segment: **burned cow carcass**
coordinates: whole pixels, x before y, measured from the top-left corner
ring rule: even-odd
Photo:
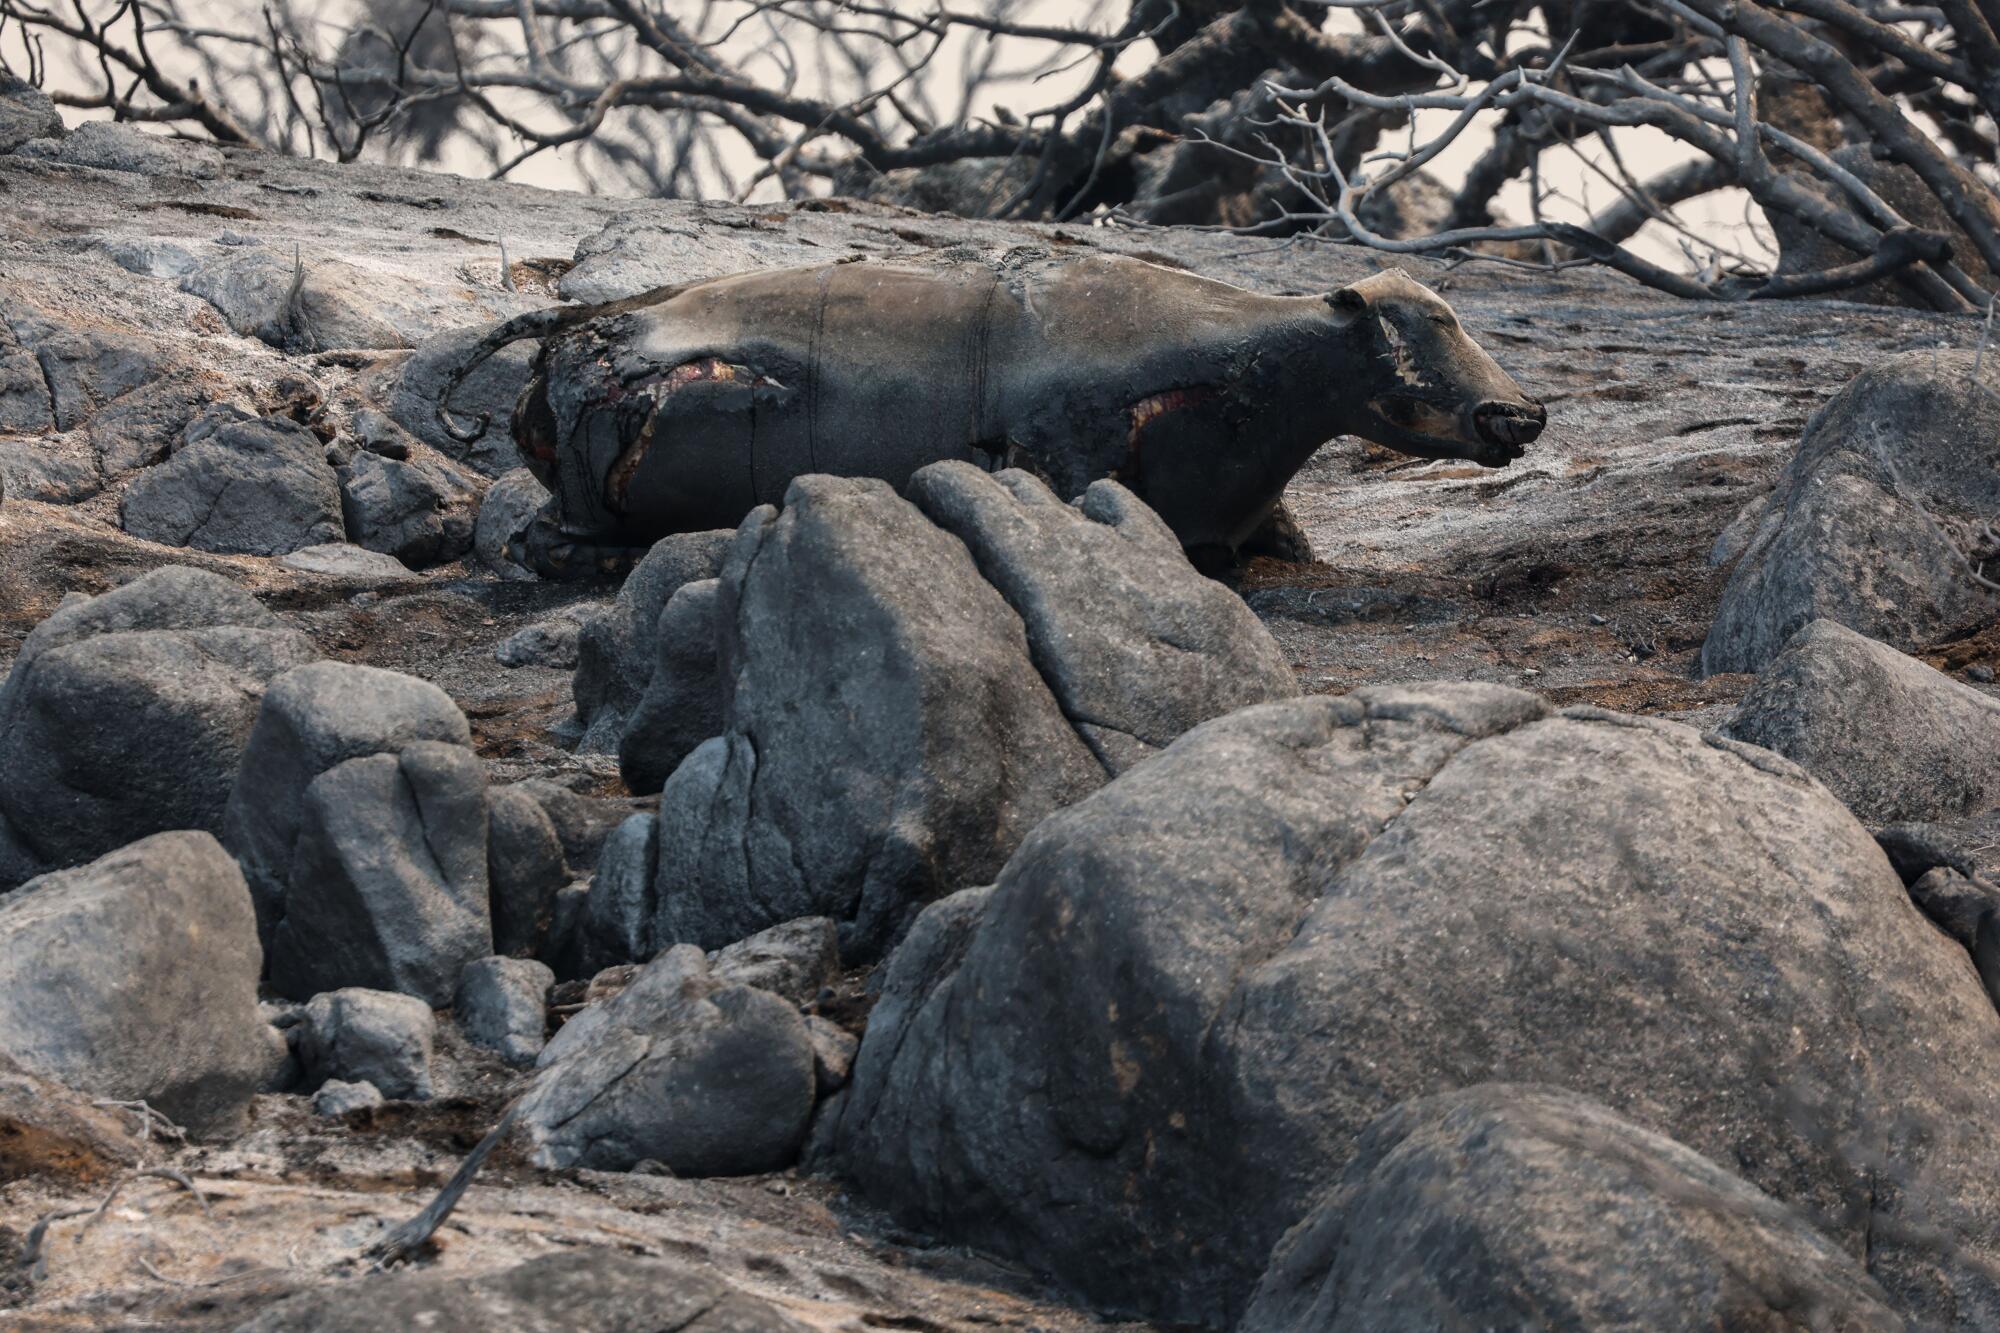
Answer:
[[[779,502],[791,480],[807,472],[879,478],[898,486],[924,465],[946,459],[1031,469],[1068,497],[1100,478],[1116,478],[1154,507],[1191,550],[1236,551],[1269,520],[1290,477],[1327,439],[1350,433],[1410,454],[1505,467],[1541,432],[1546,413],[1462,329],[1448,304],[1397,269],[1324,295],[1268,296],[1125,256],[1065,259],[1025,247],[995,258],[957,250],[921,260],[861,260],[708,279],[601,305],[534,312],[503,324],[476,345],[452,385],[494,349],[523,338],[544,339],[534,373],[515,410],[513,435],[554,499],[516,545],[522,560],[550,575],[614,568],[667,533],[732,526],[758,504]],[[454,435],[477,436],[451,420],[448,391],[439,412]]]

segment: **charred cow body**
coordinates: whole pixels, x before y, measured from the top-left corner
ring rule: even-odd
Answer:
[[[755,505],[779,502],[792,478],[812,472],[877,477],[898,486],[922,466],[944,459],[1031,469],[1068,497],[1098,478],[1117,478],[1149,503],[1191,549],[1238,549],[1270,516],[1291,476],[1329,438],[1352,433],[1407,453],[1505,467],[1541,432],[1545,414],[1461,328],[1449,305],[1396,269],[1321,296],[1268,296],[1123,256],[1059,260],[1041,251],[1017,250],[997,259],[959,252],[920,262],[856,261],[711,279],[600,306],[538,312],[504,324],[475,349],[473,362],[511,340],[541,336],[545,343],[514,415],[514,436],[554,501],[525,539],[528,561],[550,575],[612,566],[667,533],[733,526]]]

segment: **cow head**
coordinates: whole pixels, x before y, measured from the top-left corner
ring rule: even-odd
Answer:
[[[1521,457],[1526,446],[1537,438],[1547,421],[1544,406],[1528,396],[1463,329],[1449,304],[1399,270],[1388,270],[1332,292],[1325,299],[1357,349],[1362,382],[1341,387],[1342,398],[1352,398],[1347,431],[1404,453],[1431,458],[1463,458],[1487,467],[1502,467]]]

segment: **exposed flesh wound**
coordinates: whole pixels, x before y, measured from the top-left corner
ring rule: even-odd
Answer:
[[[742,383],[757,388],[784,388],[778,381],[747,366],[710,356],[681,363],[667,370],[620,387],[621,391],[607,397],[607,401],[620,402],[636,398],[644,401],[645,409],[638,434],[622,453],[606,477],[606,503],[615,510],[623,513],[630,484],[652,446],[655,428],[669,399],[678,391],[703,383]]]
[[[1124,464],[1108,474],[1112,480],[1137,481],[1143,434],[1150,425],[1161,418],[1209,402],[1215,398],[1217,389],[1206,385],[1166,390],[1141,399],[1127,408],[1128,426],[1126,459]]]

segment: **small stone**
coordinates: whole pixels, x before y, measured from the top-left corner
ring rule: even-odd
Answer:
[[[385,1097],[427,1101],[432,1095],[431,1062],[435,1039],[435,1018],[429,1006],[415,997],[359,988],[349,988],[317,995],[306,1005],[299,1052],[309,1079],[372,1083]]]
[[[354,1111],[380,1106],[386,1101],[380,1090],[372,1083],[364,1080],[352,1082],[338,1079],[329,1079],[312,1095],[311,1104],[314,1115],[330,1118],[342,1117]]]
[[[363,579],[371,581],[406,580],[416,577],[412,570],[392,555],[368,550],[348,542],[314,544],[278,558],[281,565],[301,572],[346,579]]]
[[[496,646],[494,656],[501,665],[510,669],[533,666],[559,670],[575,670],[579,659],[579,638],[585,626],[604,613],[604,607],[592,604],[565,608],[556,615],[530,625],[509,636]]]
[[[1967,678],[1977,683],[1986,684],[1992,683],[1995,679],[1995,672],[1993,666],[1983,663],[1975,663],[1965,668],[1965,674]]]
[[[782,923],[719,950],[711,957],[711,970],[719,979],[764,989],[800,1006],[810,1003],[840,972],[837,926],[829,917],[810,917]]]
[[[548,994],[555,982],[554,972],[544,964],[530,959],[491,957],[470,962],[463,971],[453,1011],[462,1030],[471,1043],[493,1051],[513,1065],[532,1065],[546,1044]]]

